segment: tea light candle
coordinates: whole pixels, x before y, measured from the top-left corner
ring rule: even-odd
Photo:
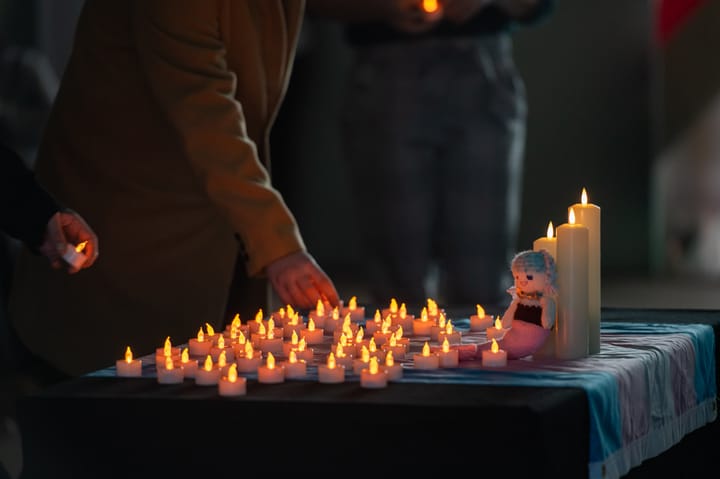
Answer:
[[[365,334],[372,335],[376,331],[380,330],[382,326],[382,317],[379,310],[376,310],[372,319],[365,322]]]
[[[476,306],[476,314],[470,316],[470,331],[476,332],[479,331],[483,331],[490,327],[494,324],[493,315],[487,315],[483,307],[479,303]]]
[[[384,308],[382,311],[382,317],[384,318],[388,316],[394,316],[398,314],[399,310],[398,304],[396,298],[391,298],[388,308]]]
[[[258,377],[258,382],[262,383],[271,384],[282,383],[285,379],[285,371],[283,365],[276,365],[275,359],[272,353],[268,353],[267,356],[266,363],[259,366],[257,371]]]
[[[203,367],[197,369],[195,376],[195,384],[202,386],[212,386],[217,385],[221,375],[221,370],[214,366],[211,356],[207,355],[203,365]]]
[[[310,311],[308,315],[308,320],[312,320],[319,329],[325,329],[327,314],[325,310],[325,306],[322,300],[318,299],[315,310]]]
[[[599,206],[588,203],[586,188],[582,188],[581,203],[572,205],[576,215],[576,222],[588,227],[588,305],[589,309],[588,322],[588,354],[597,354],[600,350],[601,283],[601,210]]]
[[[156,349],[156,364],[160,364],[165,362],[166,358],[169,357],[175,360],[179,360],[181,351],[179,347],[173,347],[170,340],[169,336],[165,339],[164,347]]]
[[[116,375],[120,377],[142,377],[142,359],[133,359],[133,355],[129,345],[127,346],[124,359],[116,360]]]
[[[414,367],[418,369],[435,369],[439,368],[439,355],[431,353],[431,351],[428,342],[426,341],[422,349],[422,353],[414,353],[413,358]]]
[[[347,306],[343,307],[341,314],[343,316],[350,315],[351,320],[355,322],[359,322],[365,320],[365,308],[357,305],[357,296],[352,296],[349,300]]]
[[[430,337],[435,341],[440,341],[443,339],[439,338],[440,333],[446,330],[447,321],[446,317],[444,313],[439,313],[436,324],[431,327]]]
[[[353,355],[346,353],[344,347],[342,343],[338,343],[335,348],[334,353],[335,361],[339,364],[345,367],[346,369],[351,370],[353,366],[353,359],[354,359]]]
[[[361,377],[360,380],[361,387],[366,388],[383,388],[387,386],[388,378],[387,374],[384,370],[379,368],[377,357],[372,357],[367,368],[362,369],[360,372]]]
[[[336,363],[334,354],[331,351],[328,356],[326,364],[318,364],[318,381],[321,383],[340,383],[344,382],[345,376],[345,367]]]
[[[446,340],[451,344],[456,345],[461,343],[461,339],[462,333],[454,328],[451,320],[447,320],[445,330],[438,332],[438,336],[437,341],[441,343]]]
[[[234,358],[234,351],[231,345],[226,345],[224,336],[218,335],[217,345],[211,347],[210,352],[213,361],[217,362],[219,357],[222,352],[225,352],[226,360],[231,362]]]
[[[266,327],[267,323],[264,319],[264,313],[262,309],[259,309],[256,314],[253,321],[248,322],[248,332],[250,335],[251,340],[252,338],[252,334],[257,332],[261,325]]]
[[[398,314],[394,316],[391,316],[391,325],[394,326],[400,327],[406,330],[411,331],[413,330],[413,325],[414,315],[407,313],[407,308],[405,304],[406,303],[402,303],[398,311]]]
[[[159,365],[157,368],[157,382],[160,384],[178,384],[183,382],[184,377],[182,368],[175,368],[174,363],[171,357],[166,357],[164,367]]]
[[[287,361],[282,363],[285,373],[285,378],[290,379],[295,379],[302,378],[306,377],[307,373],[307,363],[303,360],[298,360],[297,356],[295,351],[291,351]]]
[[[243,356],[237,357],[235,361],[237,365],[238,371],[246,373],[256,373],[262,361],[262,352],[254,350],[252,344],[248,341],[246,343]]]
[[[486,367],[502,367],[507,365],[507,355],[506,351],[499,348],[497,341],[493,337],[491,349],[482,350],[482,365]]]
[[[400,342],[397,337],[397,330],[384,345],[383,343],[381,348],[384,353],[392,352],[394,357],[399,359],[403,359],[409,346],[406,342]]]
[[[218,383],[218,392],[220,396],[227,397],[234,397],[246,395],[247,390],[246,387],[247,379],[244,377],[239,377],[237,373],[237,368],[236,364],[232,364],[230,367],[226,376],[221,377]]]
[[[493,339],[502,339],[508,330],[503,327],[502,321],[499,316],[497,316],[493,327],[488,327],[486,330],[486,335],[488,340]]]
[[[184,377],[189,378],[194,378],[196,374],[198,367],[198,359],[191,359],[189,353],[189,348],[184,348],[181,355],[180,367],[183,369],[183,373]]]
[[[308,348],[306,345],[305,338],[299,340],[297,350],[295,351],[297,356],[299,360],[302,360],[308,362],[312,362],[314,358],[314,351],[312,348]]]
[[[281,354],[283,351],[283,345],[282,330],[279,330],[280,334],[276,336],[277,328],[276,330],[273,318],[270,318],[268,322],[268,329],[265,337],[261,337],[259,342],[260,348],[264,353],[268,353]]]
[[[388,351],[386,355],[384,363],[382,366],[386,373],[389,381],[395,381],[401,379],[403,374],[403,369],[401,364],[395,362],[394,357],[392,351]]]
[[[344,334],[348,339],[352,340],[359,329],[359,325],[356,323],[352,323],[351,319],[349,314],[344,317],[341,328],[333,330],[333,342],[336,342],[340,340],[340,336]]]
[[[430,336],[432,331],[433,326],[435,326],[435,322],[429,319],[428,313],[426,308],[424,307],[421,312],[420,318],[415,318],[413,321],[413,334],[416,336]]]
[[[65,252],[62,254],[62,258],[70,265],[77,269],[80,269],[87,259],[87,257],[83,252],[88,242],[84,241],[75,246],[68,244],[67,243]]]
[[[359,357],[355,358],[353,361],[353,373],[357,375],[364,369],[368,367],[371,357],[368,349],[364,346],[363,346]]]
[[[458,349],[450,348],[450,343],[446,337],[443,341],[441,350],[437,352],[439,359],[439,366],[442,368],[449,368],[458,367],[459,363],[459,353]]]
[[[299,334],[300,331],[306,327],[305,323],[301,321],[299,313],[294,313],[283,325],[283,339],[290,339],[294,333]]]
[[[210,349],[212,348],[213,344],[212,340],[208,340],[205,336],[201,326],[198,332],[196,338],[190,338],[188,342],[189,353],[194,356],[200,356],[204,357],[210,354]]]
[[[380,330],[373,332],[372,336],[375,341],[376,345],[381,346],[390,339],[393,333],[391,329],[392,325],[392,319],[390,316],[386,316],[386,318],[384,319]]]
[[[324,334],[324,330],[321,328],[316,328],[315,320],[309,317],[307,328],[300,330],[301,337],[305,340],[307,345],[319,344],[323,343]]]

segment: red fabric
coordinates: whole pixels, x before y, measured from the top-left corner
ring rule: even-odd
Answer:
[[[670,41],[672,37],[685,22],[706,0],[660,0],[660,4],[658,16],[657,32],[658,40],[661,46],[665,46]]]

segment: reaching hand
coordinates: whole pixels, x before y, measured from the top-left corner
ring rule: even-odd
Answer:
[[[266,272],[282,303],[290,304],[299,309],[308,309],[314,307],[318,300],[328,301],[332,307],[339,305],[339,296],[331,280],[318,265],[314,259],[307,252],[299,251],[279,259],[267,266]]]
[[[73,274],[92,265],[97,258],[99,253],[97,236],[81,216],[73,211],[66,210],[55,213],[48,222],[44,240],[39,249],[42,254],[48,258],[52,267],[56,269],[67,268],[68,273]],[[62,258],[68,246],[73,247],[82,242],[87,242],[82,253],[86,256],[86,260],[78,267],[65,263]]]

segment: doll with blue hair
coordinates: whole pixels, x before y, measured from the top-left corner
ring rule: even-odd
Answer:
[[[507,331],[500,341],[500,347],[506,351],[509,359],[517,359],[535,354],[544,346],[555,327],[557,314],[557,273],[554,259],[550,253],[544,249],[536,251],[532,250],[521,251],[513,257],[510,267],[515,284],[507,290],[512,299],[502,318],[503,326]],[[479,350],[487,348],[480,346]],[[485,346],[490,347],[488,342]]]

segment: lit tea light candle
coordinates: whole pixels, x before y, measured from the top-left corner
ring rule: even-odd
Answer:
[[[389,315],[385,317],[382,323],[381,329],[379,331],[375,331],[372,336],[375,341],[376,345],[381,346],[386,342],[387,342],[393,333],[391,329],[392,325],[392,319]]]
[[[307,328],[301,330],[300,334],[305,340],[308,345],[319,344],[323,344],[324,330],[321,328],[317,328],[314,319],[309,318]]]
[[[235,361],[237,365],[238,371],[245,373],[256,373],[262,362],[262,352],[254,349],[251,342],[247,341],[245,345],[244,353],[241,357],[236,357]]]
[[[445,311],[439,307],[436,301],[431,298],[427,298],[427,309],[429,318],[436,321],[439,320],[441,314],[445,315]]]
[[[414,367],[418,369],[435,369],[439,368],[439,355],[431,353],[431,351],[428,342],[426,341],[422,349],[422,353],[414,353],[413,358]]]
[[[283,327],[283,339],[290,339],[294,333],[298,334],[301,330],[307,328],[304,322],[300,320],[300,316],[299,313],[294,313],[293,315],[288,317],[288,319],[284,322]]]
[[[395,381],[401,379],[403,374],[403,369],[400,363],[395,362],[394,357],[392,351],[388,351],[386,355],[385,360],[382,366],[386,373],[389,381]]]
[[[447,323],[447,319],[444,313],[439,313],[436,324],[431,328],[431,332],[430,334],[431,338],[435,341],[441,342],[443,338],[440,338],[440,333],[446,331]],[[429,318],[430,316],[428,311]]]
[[[142,359],[133,359],[133,355],[130,346],[127,346],[124,357],[124,359],[116,360],[116,375],[120,377],[142,377]]]
[[[285,379],[285,372],[283,364],[277,364],[272,353],[268,353],[267,356],[266,363],[259,366],[257,371],[258,377],[258,382],[262,383],[271,384],[282,383]]]
[[[461,343],[461,339],[462,335],[461,331],[454,329],[454,327],[451,320],[447,320],[446,323],[445,330],[438,333],[438,337],[437,342],[441,343],[445,340],[449,341],[450,344],[457,345]]]
[[[338,343],[335,347],[334,352],[335,361],[346,368],[346,370],[352,370],[354,357],[350,354],[345,352],[345,349],[342,343]]]
[[[360,356],[353,360],[353,373],[357,375],[364,369],[368,367],[371,358],[370,353],[367,347],[363,346],[361,350]]]
[[[431,320],[428,315],[427,308],[423,307],[420,317],[413,320],[413,334],[416,336],[431,336],[433,326],[435,326],[435,321]]]
[[[499,348],[497,341],[493,337],[491,349],[482,350],[482,365],[488,367],[502,367],[507,365],[507,354],[505,350]]]
[[[244,377],[238,377],[237,368],[236,364],[232,364],[229,369],[226,376],[221,377],[218,383],[218,392],[220,396],[227,397],[246,396],[247,388],[246,384],[248,380]]]
[[[323,327],[326,333],[334,333],[341,330],[344,318],[341,319],[339,308],[335,307],[332,312],[325,320]]]
[[[175,361],[180,359],[180,355],[181,351],[179,347],[173,347],[169,336],[165,339],[164,347],[156,349],[156,364],[163,364],[168,356]]]
[[[221,375],[221,370],[214,365],[211,356],[207,355],[202,367],[198,368],[195,374],[195,384],[202,386],[212,386],[217,385]]]
[[[201,326],[195,338],[190,338],[188,342],[189,353],[194,356],[200,356],[204,357],[210,354],[210,349],[212,348],[213,344],[211,340],[207,340]]]
[[[391,298],[388,308],[384,308],[382,311],[382,317],[385,318],[388,316],[392,317],[393,316],[397,315],[399,312],[399,307],[396,298]]]
[[[400,307],[396,316],[391,316],[391,322],[392,326],[396,327],[400,327],[408,331],[413,331],[413,325],[414,315],[408,314],[406,304],[402,303]]]
[[[62,254],[62,258],[70,265],[77,269],[80,269],[87,259],[87,257],[83,252],[88,242],[84,241],[74,246],[67,244],[65,252]]]
[[[216,345],[211,347],[210,352],[213,361],[217,362],[219,357],[222,352],[225,352],[226,360],[231,361],[234,359],[234,352],[232,346],[228,344],[226,344],[224,336],[220,335],[218,338]]]
[[[295,351],[298,358],[300,360],[306,361],[308,363],[312,362],[314,358],[314,349],[307,347],[305,339],[301,338],[298,342],[298,347],[296,351]]]
[[[398,359],[403,359],[405,355],[408,348],[408,343],[400,341],[398,338],[398,332],[402,335],[402,331],[401,327],[398,331],[397,329],[394,334],[390,337],[389,341],[382,345],[381,350],[382,348],[383,353],[392,352],[394,357]]]
[[[376,310],[374,314],[373,319],[369,321],[366,321],[365,326],[365,334],[372,335],[376,331],[380,330],[382,326],[382,317],[380,311]]]
[[[289,356],[287,360],[282,363],[285,373],[285,379],[296,379],[303,378],[307,376],[307,363],[303,360],[299,360],[295,351],[291,351]]]
[[[459,363],[459,353],[458,349],[450,348],[450,343],[446,337],[443,341],[441,350],[438,352],[439,360],[439,366],[442,368],[449,368],[458,367]]]
[[[257,332],[261,325],[266,327],[266,322],[264,319],[264,313],[262,309],[259,309],[256,314],[253,321],[248,322],[248,332],[250,335],[251,340],[252,338],[252,334]]]
[[[263,337],[260,338],[260,349],[265,353],[283,354],[283,343],[282,330],[275,328],[274,319],[271,317],[268,322],[268,327],[267,334]],[[277,331],[281,334],[276,335]]]
[[[485,331],[487,328],[492,327],[494,323],[494,319],[492,315],[487,315],[483,307],[479,303],[476,306],[476,314],[470,316],[470,331],[476,332],[477,331]]]
[[[308,313],[308,320],[312,319],[317,327],[321,329],[326,329],[325,327],[327,315],[324,303],[319,298],[316,304],[316,308]]]
[[[183,382],[184,377],[182,368],[175,368],[172,357],[166,357],[164,365],[158,365],[157,370],[157,382],[160,384],[178,384]]]
[[[199,364],[198,360],[190,358],[189,352],[189,348],[184,348],[181,354],[180,366],[183,370],[184,377],[190,378],[194,378],[196,374]]]
[[[228,359],[227,361],[226,351],[222,351],[218,357],[217,363],[216,364],[216,368],[220,369],[221,375],[226,375],[229,368]]]
[[[213,343],[211,344],[216,344],[217,339],[219,335],[215,332],[215,330],[212,325],[206,322],[205,325],[207,333],[205,335],[205,339],[210,341]]]
[[[243,331],[240,331],[235,341],[232,345],[234,356],[236,358],[245,355],[245,349],[246,343],[249,343],[245,334]]]
[[[344,318],[340,329],[336,329],[333,333],[333,342],[336,342],[340,340],[340,336],[344,334],[352,342],[354,337],[358,330],[359,326],[357,323],[353,323],[349,314],[344,317]]]
[[[503,326],[502,322],[499,316],[497,316],[495,321],[494,326],[486,328],[486,335],[488,339],[497,339],[499,340],[503,338],[507,331]]]
[[[361,387],[366,388],[383,388],[387,386],[388,380],[388,376],[384,369],[380,369],[377,357],[372,357],[369,362],[369,366],[360,371],[361,378],[360,379]]]
[[[363,321],[365,318],[365,308],[357,304],[357,296],[352,296],[349,300],[347,306],[342,308],[341,315],[343,316],[350,315],[352,321],[357,322]]]
[[[326,364],[318,364],[318,381],[321,383],[340,383],[344,382],[345,376],[345,367],[338,363],[337,365],[334,353],[330,352],[328,356]]]

